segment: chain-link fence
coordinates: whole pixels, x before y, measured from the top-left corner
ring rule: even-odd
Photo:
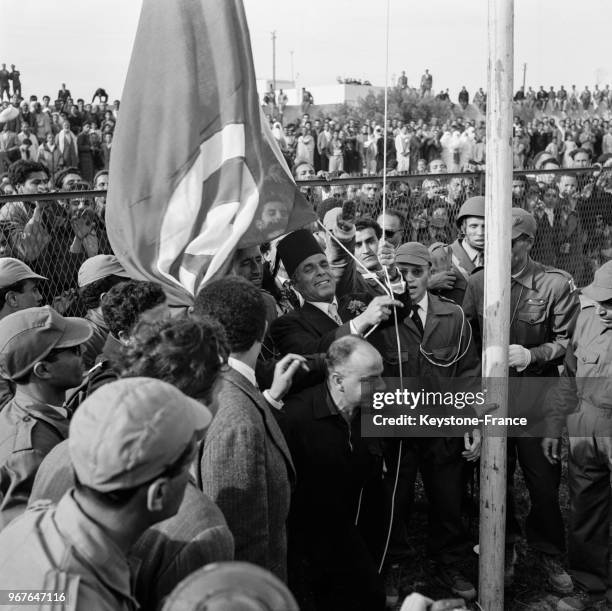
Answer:
[[[0,196],[0,257],[10,256],[23,260],[36,272],[48,280],[39,283],[39,287],[46,303],[53,305],[60,312],[69,315],[84,315],[84,309],[78,297],[77,286],[77,274],[80,266],[88,258],[97,254],[112,254],[104,222],[104,212],[106,201],[106,191],[84,191],[80,190],[60,193]]]
[[[83,313],[77,294],[77,272],[84,260],[96,254],[112,253],[104,225],[105,191],[80,191],[45,194],[43,202],[40,195],[0,196],[0,256],[12,256],[23,260],[36,272],[49,279],[40,286],[46,301],[64,313],[74,315]],[[538,231],[532,251],[533,258],[545,264],[561,268],[572,274],[577,285],[582,287],[591,281],[594,270],[612,257],[612,168],[591,168],[578,170],[530,171],[514,173],[513,203],[534,213],[538,222]],[[401,218],[403,241],[418,241],[430,246],[434,242],[450,243],[460,235],[455,220],[462,203],[471,196],[485,194],[485,173],[458,174],[401,175],[387,176],[386,208]],[[322,220],[326,211],[348,199],[356,201],[358,214],[376,219],[382,210],[382,176],[369,176],[327,180],[302,181],[298,183]]]
[[[513,178],[513,205],[533,212],[539,225],[532,250],[532,257],[545,264],[563,269],[571,273],[578,287],[590,283],[595,269],[612,257],[612,168],[594,168],[535,171],[515,171]],[[398,175],[388,176],[386,187],[386,209],[402,219],[403,241],[418,241],[428,246],[436,242],[450,243],[461,234],[455,222],[461,205],[468,198],[485,193],[485,173]],[[322,220],[327,211],[348,199],[356,200],[358,214],[376,219],[382,210],[382,177],[369,176],[340,179],[300,181],[299,185]]]

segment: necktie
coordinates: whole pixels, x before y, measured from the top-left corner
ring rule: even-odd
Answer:
[[[419,304],[414,304],[411,309],[411,313],[410,317],[414,323],[421,337],[422,337],[424,333],[424,329],[422,321],[419,314]]]
[[[336,304],[335,303],[331,303],[328,307],[328,314],[339,326],[343,324],[341,319],[338,313],[338,309]]]
[[[474,265],[477,267],[482,267],[484,264],[484,253],[480,250],[474,259]]]

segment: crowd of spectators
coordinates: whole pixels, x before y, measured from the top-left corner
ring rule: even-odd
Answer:
[[[3,99],[0,105],[0,173],[6,172],[9,164],[17,159],[42,161],[52,175],[66,167],[78,167],[83,179],[91,184],[96,172],[103,169],[108,170],[114,130],[119,110],[119,100],[109,103],[108,94],[101,88],[97,89],[90,104],[82,98],[74,100],[69,89],[63,83],[53,102],[48,94],[39,99],[37,95],[31,95],[28,100],[22,98],[20,89],[14,89],[8,101]]]
[[[459,565],[475,544],[464,522],[465,475],[480,453],[478,429],[456,439],[430,438],[405,446],[361,436],[359,412],[363,380],[379,386],[382,375],[422,376],[430,381],[479,377],[484,225],[484,124],[459,117],[451,123],[391,120],[386,126],[301,117],[298,136],[278,121],[272,131],[321,223],[269,243],[236,251],[227,276],[203,287],[190,311],[171,312],[161,285],[130,279],[112,252],[105,230],[105,197],[79,198],[78,191],[108,187],[108,168],[94,152],[98,130],[111,140],[120,102],[109,109],[105,90],[96,90],[97,104],[74,103],[64,84],[51,110],[49,96],[23,104],[16,92],[0,113],[4,136],[16,120],[29,141],[39,128],[61,151],[56,163],[23,143],[3,150],[8,167],[0,179],[2,194],[37,196],[0,204],[0,392],[0,588],[36,589],[49,574],[81,575],[70,591],[82,609],[161,608],[176,586],[206,564],[237,559],[273,573],[255,573],[265,596],[282,593],[282,611],[297,609],[287,584],[304,610],[379,611],[407,592],[396,571],[403,561],[417,470],[421,472],[431,507],[428,547],[433,572],[447,592],[470,601],[476,597],[475,580]],[[612,278],[592,276],[612,255],[612,153],[598,123],[584,119],[566,164],[548,148],[524,151],[537,169],[517,174],[513,183],[513,278],[531,273],[513,299],[517,318],[508,362],[513,374],[552,375],[564,357],[571,321],[580,308],[574,282],[602,303],[612,302]],[[528,478],[532,507],[526,535],[553,590],[570,594],[574,585],[561,563],[565,530],[557,499],[560,466],[542,471],[545,455],[537,438],[519,452],[518,459]],[[350,181],[351,177],[380,173],[387,130],[386,214],[379,180]],[[515,539],[508,538],[506,578],[513,579]],[[590,311],[596,323],[610,320],[612,310],[599,304]],[[349,179],[321,185],[307,184],[318,176]],[[391,308],[407,308],[395,330]],[[76,194],[60,201],[48,195],[53,189]],[[431,95],[431,74],[421,81],[422,95]],[[133,575],[127,552],[143,564]],[[601,530],[603,519],[599,514],[587,530]],[[467,150],[447,145],[447,133]],[[571,121],[554,128],[573,133]],[[572,529],[576,542],[588,535]],[[255,569],[242,567],[242,581]],[[596,569],[609,564],[601,554]]]
[[[612,154],[602,154],[593,162],[591,149],[577,148],[570,158],[569,167],[562,167],[556,158],[544,152],[539,154],[535,170],[519,172],[514,176],[512,198],[513,206],[525,209],[534,214],[538,224],[534,247],[538,260],[568,271],[580,287],[588,284],[595,270],[612,258]],[[456,238],[457,230],[455,219],[462,204],[472,196],[485,194],[484,174],[476,172],[483,167],[471,160],[461,175],[447,176],[448,169],[444,158],[434,157],[429,161],[418,159],[418,176],[405,175],[393,170],[389,171],[386,189],[386,208],[394,210],[404,239],[430,245],[437,242],[450,243]],[[351,174],[335,172],[341,180],[317,186],[302,183],[302,189],[315,206],[321,221],[330,206],[347,199],[355,201],[360,215],[375,217],[382,211],[382,185],[379,180],[350,183]],[[294,166],[294,174],[297,180],[325,179],[330,175],[309,161],[298,161]]]
[[[300,120],[283,126],[280,121],[271,122],[272,131],[290,166],[301,161],[308,161],[317,172],[346,173],[352,176],[381,174],[383,167],[385,151],[385,127],[374,119],[361,122],[354,118],[342,121],[330,116],[321,117],[304,114]],[[486,127],[484,119],[457,118],[440,122],[435,116],[427,121],[422,119],[405,121],[396,117],[388,120],[386,128],[386,168],[401,174],[419,174],[432,159],[442,158],[449,172],[462,172],[483,169],[486,161]],[[515,116],[513,130],[514,169],[540,169],[544,158],[553,159],[560,168],[573,168],[573,156],[578,149],[589,152],[589,164],[603,154],[612,153],[612,126],[609,120],[596,116],[573,119],[544,115],[527,122]]]

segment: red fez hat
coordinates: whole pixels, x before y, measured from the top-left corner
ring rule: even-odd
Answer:
[[[292,277],[301,262],[313,255],[324,253],[311,231],[305,229],[301,229],[289,234],[278,243],[277,250],[277,254],[281,260],[289,277]]]

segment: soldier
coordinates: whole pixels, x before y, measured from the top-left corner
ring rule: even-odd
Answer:
[[[43,298],[39,289],[39,281],[48,279],[33,272],[30,267],[20,260],[9,257],[0,258],[0,320],[12,313],[28,308],[40,306],[43,302]],[[15,392],[14,384],[8,380],[0,378],[0,407],[11,399]]]
[[[94,365],[96,357],[102,352],[109,332],[108,327],[102,315],[101,299],[112,287],[121,282],[125,281],[130,278],[121,264],[115,256],[102,254],[87,258],[78,270],[78,284],[80,297],[87,309],[86,319],[90,322],[93,328],[93,334],[90,340],[83,345],[82,354],[84,369],[89,369]]]
[[[461,305],[463,300],[469,277],[476,270],[484,265],[485,222],[484,215],[485,201],[483,196],[475,196],[465,201],[459,210],[456,220],[457,226],[463,236],[462,238],[458,238],[447,248],[452,258],[453,269],[449,272],[440,272],[430,277],[429,290],[434,291],[439,295],[452,299]]]
[[[75,487],[64,494],[56,507],[46,500],[36,503],[21,517],[0,533],[0,588],[31,590],[52,589],[58,596],[65,595],[65,610],[94,609],[98,611],[132,611],[138,608],[133,589],[134,571],[129,563],[128,551],[148,527],[175,515],[181,503],[189,477],[189,468],[197,453],[198,442],[212,418],[210,411],[201,403],[186,396],[170,384],[149,378],[137,377],[115,381],[102,387],[81,404],[70,423],[69,450],[75,474]]]
[[[526,523],[527,542],[537,554],[552,586],[557,592],[566,593],[572,590],[572,581],[557,560],[565,548],[564,526],[559,505],[558,494],[561,472],[559,464],[551,465],[542,456],[538,428],[544,418],[541,407],[546,389],[546,378],[558,377],[558,366],[564,357],[569,335],[569,326],[578,309],[578,302],[571,277],[567,272],[543,265],[530,258],[537,226],[535,218],[523,209],[513,208],[511,271],[512,275],[509,359],[509,377],[514,380],[512,408],[514,415],[527,416],[532,429],[529,436],[508,439],[508,502],[506,576],[507,585],[513,580],[516,557],[514,546],[520,532],[513,501],[512,485],[517,459],[521,467],[530,495],[531,508]],[[484,274],[481,270],[470,276],[463,304],[466,315],[474,329],[475,337],[479,342],[483,325]]]
[[[38,467],[50,450],[68,436],[69,412],[62,407],[67,390],[78,385],[81,381],[82,365],[80,355],[80,345],[91,337],[92,330],[88,322],[78,318],[64,318],[48,306],[31,308],[9,315],[0,322],[0,375],[16,384],[15,397],[0,411],[0,529],[25,510]]]
[[[560,438],[566,417],[569,437],[568,468],[568,479],[571,501],[571,509],[568,541],[570,573],[581,590],[569,600],[563,599],[570,608],[578,611],[605,599],[606,588],[609,588],[608,573],[610,558],[609,528],[610,476],[612,461],[612,390],[610,382],[612,375],[612,262],[607,262],[595,274],[594,281],[582,291],[580,299],[581,309],[565,356],[564,369],[559,385],[546,399],[547,436],[542,443],[546,458],[554,465],[560,462]]]

